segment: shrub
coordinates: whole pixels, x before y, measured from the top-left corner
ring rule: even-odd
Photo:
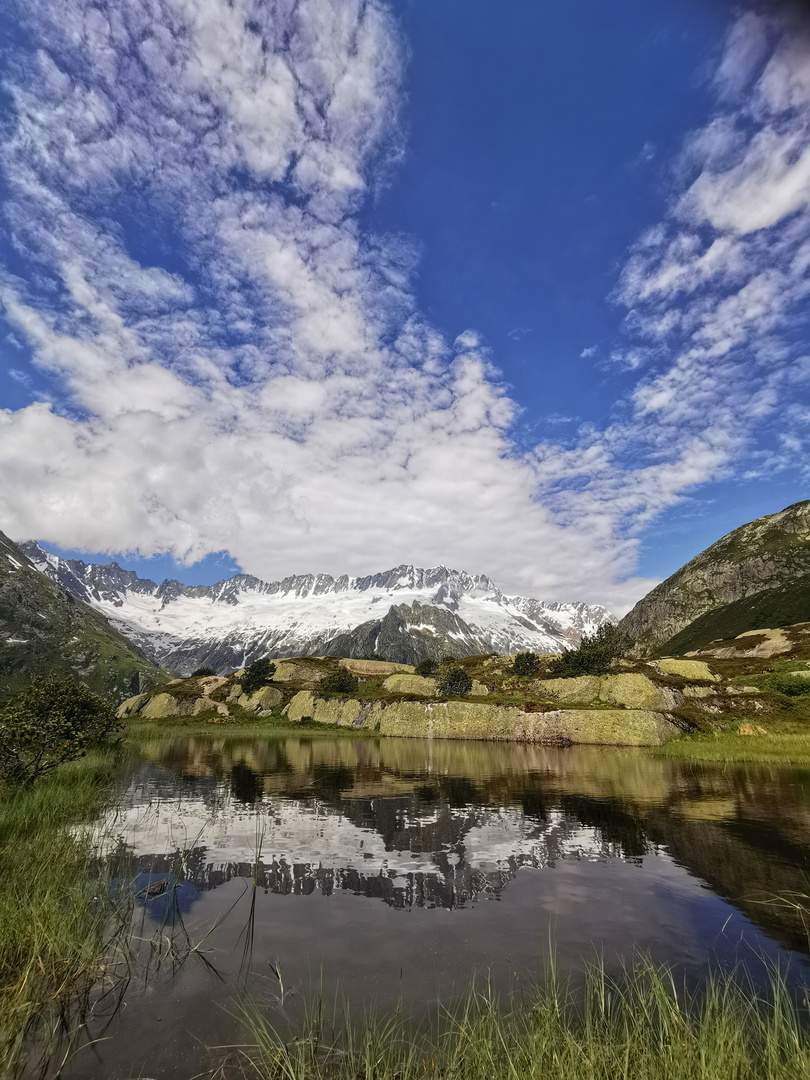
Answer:
[[[472,681],[469,675],[463,669],[456,667],[447,669],[438,685],[438,691],[441,696],[453,696],[462,697],[468,695],[472,687]]]
[[[359,684],[358,678],[345,668],[341,667],[337,671],[323,679],[319,684],[319,688],[327,692],[342,694],[350,694],[356,692]]]
[[[512,668],[512,674],[519,677],[528,677],[536,674],[539,667],[539,660],[538,655],[530,651],[519,653],[515,656]]]
[[[275,665],[268,658],[262,658],[247,666],[244,673],[239,680],[244,694],[251,695],[270,682],[275,672]]]
[[[26,786],[64,762],[84,756],[87,750],[111,739],[121,728],[114,709],[110,704],[94,694],[82,683],[74,679],[48,675],[39,677],[26,687],[21,694],[0,713],[0,775],[6,783]]]
[[[435,675],[438,670],[438,663],[433,659],[427,658],[420,661],[415,667],[415,674],[422,676],[430,676]]]
[[[810,680],[804,680],[800,678],[792,678],[788,675],[779,675],[772,679],[772,686],[777,692],[787,696],[802,696],[806,694],[810,694]]]
[[[605,623],[593,634],[584,636],[578,648],[566,651],[550,663],[548,670],[550,676],[570,677],[589,674],[596,675],[607,673],[612,665],[613,661],[625,655],[631,644],[630,638],[614,624]]]
[[[208,666],[200,666],[191,673],[192,678],[213,676],[216,675],[216,671],[212,668]]]

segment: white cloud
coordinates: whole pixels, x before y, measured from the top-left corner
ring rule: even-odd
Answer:
[[[364,235],[356,216],[382,162],[397,156],[402,47],[388,9],[376,0],[107,0],[32,0],[26,11],[41,47],[12,85],[17,123],[3,149],[9,235],[31,267],[25,281],[3,274],[1,299],[12,330],[66,389],[59,402],[0,412],[0,528],[88,550],[168,551],[186,561],[226,548],[247,570],[269,578],[300,570],[366,572],[403,562],[444,563],[488,573],[504,588],[551,598],[600,600],[621,610],[653,583],[633,577],[639,528],[693,487],[730,469],[755,418],[769,415],[789,364],[779,354],[778,331],[801,296],[810,247],[802,228],[800,119],[781,116],[801,100],[803,79],[793,52],[768,23],[772,53],[761,55],[739,30],[718,78],[730,113],[690,139],[669,219],[647,231],[630,257],[618,292],[633,310],[623,366],[644,374],[604,431],[581,425],[569,442],[520,455],[509,436],[517,412],[473,329],[448,344],[415,310],[410,285],[415,249],[400,239]],[[754,135],[741,133],[734,88],[760,71]],[[154,234],[152,260],[139,243],[138,216],[167,230],[168,270]],[[785,153],[762,159],[768,137]],[[779,218],[749,230],[756,214]]]

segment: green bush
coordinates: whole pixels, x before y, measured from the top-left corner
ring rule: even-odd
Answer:
[[[422,676],[434,676],[438,670],[438,663],[433,659],[427,658],[420,661],[415,667],[415,674]]]
[[[776,691],[787,696],[795,697],[810,694],[810,680],[806,680],[799,678],[791,678],[789,674],[784,674],[772,678],[771,684]]]
[[[262,658],[247,666],[244,673],[239,680],[243,694],[251,695],[269,683],[275,673],[275,665],[268,658]]]
[[[534,652],[528,651],[526,652],[518,653],[515,657],[512,668],[512,674],[519,677],[530,677],[537,673],[539,666],[539,658]]]
[[[327,692],[339,694],[350,694],[356,692],[359,684],[357,677],[345,668],[341,667],[337,671],[323,679],[319,684],[319,688]]]
[[[0,713],[0,776],[7,784],[26,786],[64,762],[82,757],[88,749],[102,745],[118,733],[120,725],[113,707],[90,691],[84,684],[74,679],[48,675],[36,679]]]
[[[457,667],[453,667],[446,670],[438,686],[438,692],[441,696],[450,697],[448,696],[462,697],[468,695],[472,687],[472,681],[469,675],[462,669]]]
[[[216,675],[216,671],[212,668],[208,666],[200,666],[191,673],[192,678],[213,676]]]
[[[631,646],[631,639],[615,625],[607,623],[599,627],[593,635],[585,635],[577,649],[567,650],[549,664],[548,675],[559,677],[571,677],[583,675],[600,675],[609,671],[614,661],[625,655]]]

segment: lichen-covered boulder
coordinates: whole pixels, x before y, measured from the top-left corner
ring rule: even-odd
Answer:
[[[713,697],[717,692],[716,688],[711,686],[697,686],[689,685],[682,688],[682,693],[686,699],[694,699],[699,700]]]
[[[423,697],[435,697],[437,690],[437,680],[432,678],[424,677],[413,674],[393,674],[384,681],[383,688],[392,693],[417,695]]]
[[[489,689],[483,684],[477,680],[473,679],[472,682],[472,687],[468,696],[475,697],[483,697],[489,695]]]
[[[241,694],[235,702],[246,710],[255,712],[259,715],[263,715],[269,712],[283,700],[283,694],[278,688],[266,685],[251,695]]]
[[[139,709],[138,716],[147,719],[156,719],[192,715],[194,708],[195,698],[176,697],[168,693],[156,693]]]
[[[353,699],[345,700],[337,698],[326,700],[316,698],[315,703],[314,721],[318,723],[347,727],[359,726],[358,721],[363,707],[360,701]]]
[[[285,708],[283,712],[291,722],[299,722],[305,718],[313,718],[315,713],[315,695],[310,691],[300,691],[291,700]]]
[[[623,673],[615,675],[608,675],[600,677],[599,700],[609,704],[614,704],[627,708],[668,712],[678,704],[678,695],[670,688],[658,686],[642,673]]]
[[[718,682],[720,677],[712,673],[707,664],[702,661],[696,660],[665,658],[655,662],[657,667],[662,673],[682,677],[691,681],[700,682]]]
[[[356,675],[368,676],[373,675],[389,675],[398,673],[411,674],[415,673],[415,667],[411,665],[387,662],[348,658],[340,660],[340,665]]]
[[[284,661],[286,662],[276,662],[273,677],[273,682],[317,682],[324,677],[324,673],[311,665]]]
[[[598,699],[600,688],[600,677],[588,675],[570,678],[557,678],[536,680],[532,685],[532,689],[546,694],[563,704],[582,705],[590,704]]]
[[[227,704],[214,701],[207,697],[202,697],[195,700],[192,715],[198,715],[211,712],[215,712],[221,716],[226,717],[230,716]]]
[[[116,715],[120,720],[138,714],[142,706],[149,700],[149,694],[139,694],[127,699],[118,707]]]
[[[679,732],[661,713],[650,710],[616,709],[578,709],[528,713],[516,708],[460,701],[438,703],[414,702],[375,703],[366,724],[371,727],[378,723],[382,735],[447,739],[476,739],[608,745],[660,745]]]

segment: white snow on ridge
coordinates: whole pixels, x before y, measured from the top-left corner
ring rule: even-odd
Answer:
[[[487,578],[445,568],[398,567],[381,574],[360,578],[302,575],[271,583],[241,574],[209,587],[185,586],[178,582],[155,583],[141,579],[115,565],[101,566],[57,559],[31,544],[24,546],[25,554],[40,570],[101,612],[115,627],[162,662],[201,655],[227,641],[229,648],[252,656],[260,649],[273,655],[304,655],[338,635],[349,633],[362,624],[382,619],[393,605],[420,605],[451,612],[472,631],[467,637],[457,625],[444,635],[471,646],[470,652],[491,651],[506,653],[527,650],[558,653],[613,617],[604,608],[582,604],[545,603],[531,598],[506,596]],[[407,633],[415,635],[436,633],[429,610],[407,624]]]

